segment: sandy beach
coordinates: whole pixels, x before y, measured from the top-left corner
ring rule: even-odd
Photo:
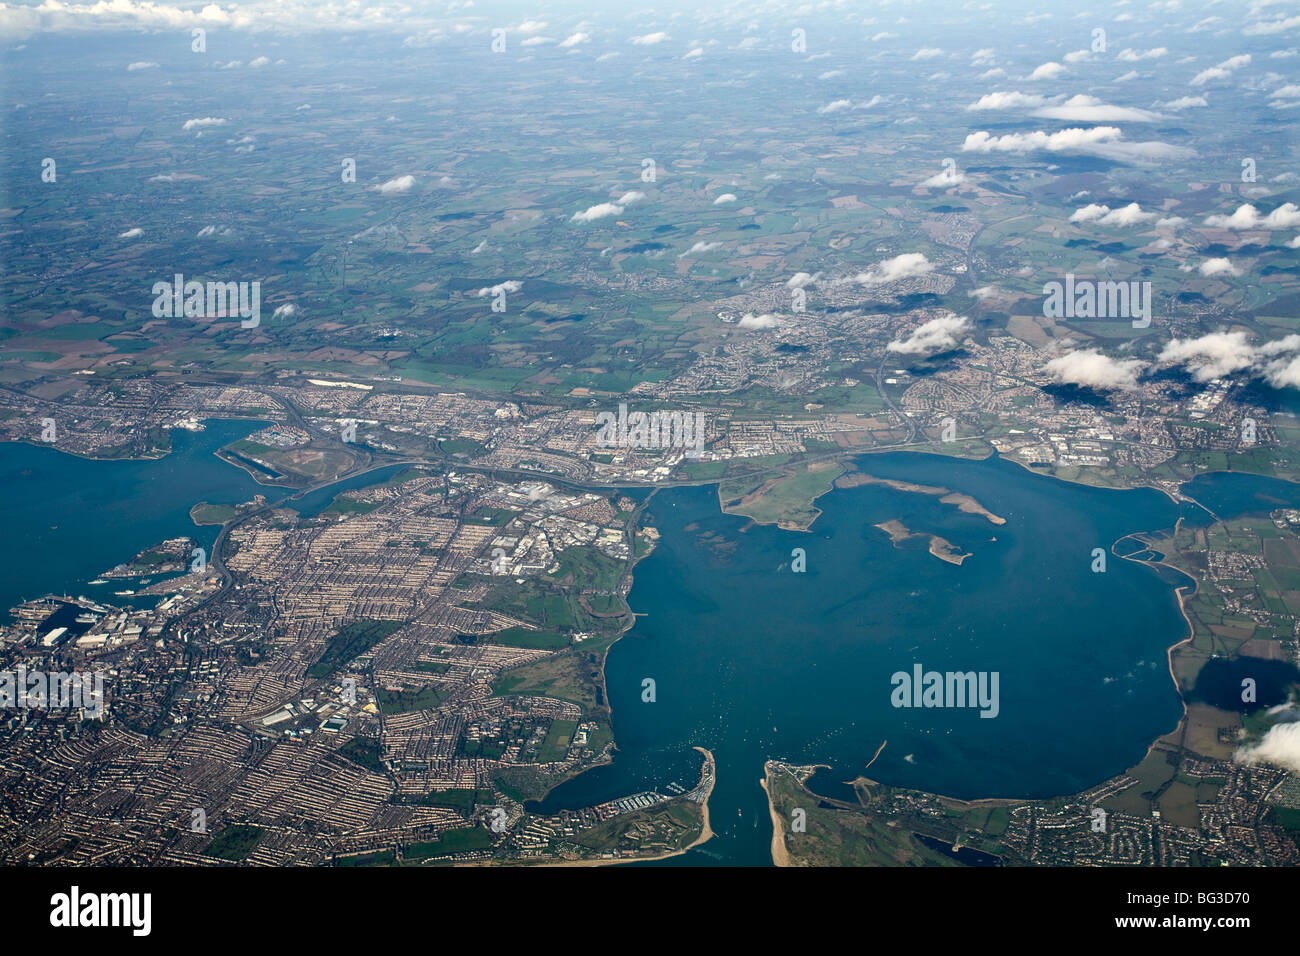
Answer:
[[[792,866],[783,835],[783,823],[773,803],[772,792],[768,784],[772,770],[770,761],[765,767],[765,777],[759,781],[767,796],[769,812],[773,828],[773,834],[771,842],[771,853],[774,867],[787,867]]]

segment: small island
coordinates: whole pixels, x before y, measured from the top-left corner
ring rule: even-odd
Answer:
[[[942,537],[928,533],[911,531],[898,520],[892,520],[873,525],[887,533],[896,548],[904,541],[915,538],[928,538],[928,549],[930,554],[948,563],[960,566],[964,560],[972,555],[968,553],[963,553],[961,549]]]
[[[214,504],[204,501],[197,503],[191,508],[190,517],[194,524],[199,526],[222,525],[231,520],[249,512],[265,506],[266,502],[265,496],[258,494],[251,501],[236,505]]]
[[[859,472],[850,472],[837,479],[834,485],[839,488],[847,488],[870,484],[883,485],[900,491],[939,497],[941,503],[957,506],[961,512],[983,516],[992,524],[1001,525],[1006,524],[1006,519],[993,513],[972,496],[942,487],[930,486],[891,479],[885,479]]]

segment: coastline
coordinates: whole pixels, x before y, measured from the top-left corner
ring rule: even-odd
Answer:
[[[1161,735],[1151,742],[1147,750],[1148,754],[1170,735],[1175,734],[1185,727],[1188,716],[1188,706],[1174,669],[1174,655],[1179,648],[1193,641],[1196,635],[1195,630],[1186,606],[1186,601],[1196,593],[1195,589],[1191,589],[1186,585],[1174,587],[1175,595],[1180,611],[1187,625],[1187,634],[1167,647],[1166,651],[1167,663],[1171,679],[1182,703],[1182,714],[1174,729],[1168,734]],[[1052,478],[1068,484],[1119,491],[1147,488],[1161,492],[1174,504],[1180,504],[1183,500],[1191,501],[1201,507],[1218,520],[1218,516],[1193,499],[1181,499],[1165,488],[1152,484],[1138,484],[1120,487],[1090,484],[1085,482],[1062,478],[1056,475],[1035,470],[1014,459],[1007,458],[1023,469],[1040,477]],[[287,497],[286,501],[295,499],[312,491],[316,491],[342,481],[359,477],[395,464],[440,464],[437,459],[430,461],[422,459],[397,459],[399,460],[380,464],[373,464],[369,467],[353,474],[334,478],[317,487],[301,489]],[[957,457],[937,454],[927,448],[917,448],[891,448],[848,450],[836,453],[836,457],[846,460],[850,460],[855,457],[868,454],[882,454],[892,452],[909,452],[923,454],[934,454],[938,457]],[[590,861],[575,861],[571,863],[553,864],[551,865],[596,865],[615,864],[623,862],[638,862],[642,860],[655,860],[686,853],[685,849],[658,856],[642,858],[634,858],[626,860]],[[610,650],[624,634],[633,627],[636,619],[632,616],[630,621],[620,634],[607,648],[601,662],[600,674],[602,688],[606,688],[605,673],[605,665]],[[1266,475],[1255,472],[1235,472],[1230,469],[1221,469],[1214,472],[1202,472],[1202,474],[1247,474],[1287,482],[1294,485],[1300,485],[1300,481],[1279,477],[1275,475]],[[643,490],[649,487],[652,496],[662,487],[672,487],[676,485],[656,486],[612,484],[606,487],[615,488],[629,488]],[[632,570],[642,557],[647,557],[654,551],[653,547],[639,557],[635,556],[635,550],[627,572],[627,578],[630,594],[630,586],[632,582]],[[705,817],[704,821],[707,837],[703,837],[686,849],[696,846],[714,836],[708,825],[708,807],[707,798],[704,807]],[[64,452],[72,455],[90,460],[102,460],[106,461],[123,460],[130,460],[149,461],[158,459],[148,456],[135,459],[107,458],[101,459],[91,458],[90,456],[78,455],[74,452]],[[965,803],[977,803],[985,800],[1003,802],[1021,800],[1025,800],[1029,798],[980,798],[975,801],[959,801]],[[635,535],[635,527],[639,526],[639,517],[643,509],[639,508],[632,519],[628,522],[630,534]],[[683,486],[717,484],[717,479],[711,481],[707,480],[679,483]],[[1153,565],[1161,565],[1173,568],[1173,565],[1169,565],[1164,562],[1148,561],[1136,558],[1132,558],[1135,562]],[[550,476],[546,479],[560,485],[571,484],[559,476]],[[27,444],[37,447],[50,447],[43,443],[33,442],[19,439],[16,444]],[[599,759],[582,771],[606,762],[610,759],[607,752],[603,759]],[[262,418],[243,419],[236,416],[236,420],[251,421],[268,421]],[[1175,568],[1196,584],[1196,580],[1181,569]],[[958,798],[947,797],[936,792],[935,796],[954,801]],[[984,460],[999,454],[995,450],[983,459],[976,460]],[[633,613],[627,603],[625,594],[624,601],[630,615]],[[257,481],[256,476],[246,472],[252,476],[258,485],[263,485],[263,482]],[[1115,545],[1120,537],[1111,547],[1113,554]],[[226,420],[224,415],[216,420]],[[606,691],[605,698],[608,705],[608,695]],[[239,523],[240,518],[236,518],[234,523]],[[227,460],[226,464],[236,464]],[[159,457],[166,457],[169,452]],[[1134,533],[1141,532],[1130,532],[1126,537]],[[650,497],[644,502],[648,504]],[[1070,796],[1068,793],[1060,796]],[[769,793],[769,807],[771,802]],[[703,748],[694,748],[701,751]],[[710,795],[713,790],[710,786]],[[269,487],[278,487],[273,485]]]
[[[773,831],[771,842],[771,853],[773,865],[778,868],[791,867],[792,865],[782,832],[782,822],[775,808],[772,791],[768,783],[771,776],[771,760],[765,766],[765,776],[760,781],[760,785],[766,794]]]
[[[778,761],[768,759],[764,764],[764,776],[759,782],[766,795],[773,832],[770,849],[773,866],[780,868],[794,867],[796,865],[792,860],[785,842],[782,820],[775,806],[773,794],[774,785],[769,785],[773,778],[774,768],[779,765]],[[818,797],[806,788],[803,783],[796,778],[796,785],[811,797]],[[829,765],[823,764],[809,765],[814,769],[832,769]]]
[[[1187,635],[1166,648],[1166,656],[1169,675],[1182,705],[1182,713],[1174,728],[1166,734],[1156,737],[1148,747],[1144,759],[1149,756],[1164,739],[1173,735],[1184,733],[1189,715],[1188,703],[1174,669],[1174,655],[1179,648],[1191,643],[1196,637],[1195,627],[1186,608],[1186,600],[1199,590],[1199,582],[1184,570],[1164,561],[1158,561],[1120,555],[1115,552],[1115,545],[1131,535],[1126,535],[1113,542],[1110,548],[1111,553],[1122,559],[1152,567],[1165,567],[1182,574],[1191,580],[1194,587],[1190,591],[1187,584],[1173,588],[1180,612],[1187,626]],[[1175,522],[1174,531],[1175,537],[1183,520],[1181,516]],[[1218,521],[1222,521],[1218,516],[1201,506]]]
[[[842,478],[851,473],[852,465],[837,457],[825,458],[817,457],[780,466],[776,474],[766,480],[756,489],[729,503],[722,498],[723,479],[715,479],[719,509],[722,514],[749,519],[749,526],[775,526],[780,530],[804,533],[810,533],[813,526],[823,513],[816,505],[817,500],[837,489]],[[808,507],[812,515],[805,524],[782,517],[766,520],[762,520],[749,513],[737,509],[741,506],[754,504],[776,485],[785,480],[793,480],[796,476],[798,467],[802,466],[810,473],[838,465],[840,473],[832,479],[827,488],[808,499]]]
[[[1187,585],[1174,587],[1174,594],[1188,630],[1187,634],[1166,648],[1166,656],[1170,677],[1180,701],[1182,712],[1174,727],[1169,732],[1159,735],[1151,741],[1144,755],[1144,760],[1164,740],[1183,731],[1189,715],[1187,701],[1174,670],[1173,656],[1177,649],[1193,641],[1195,637],[1195,629],[1184,603],[1195,591],[1189,591]],[[1046,798],[1008,797],[963,799],[932,791],[917,791],[945,801],[967,806],[1001,806],[1019,803],[1031,803],[1072,797],[1077,794],[1059,794]],[[1118,542],[1140,532],[1130,532],[1113,541],[1110,548],[1112,554],[1119,558],[1150,566],[1157,565],[1170,568],[1186,576],[1195,584],[1200,584],[1185,571],[1165,562],[1150,561],[1117,554],[1113,549]],[[804,787],[811,796],[821,796]],[[1181,516],[1175,524],[1175,531],[1181,521]],[[1124,768],[1117,776],[1132,768]]]
[[[593,867],[640,863],[655,862],[683,855],[691,850],[708,842],[715,836],[710,824],[709,802],[716,783],[716,762],[712,751],[699,746],[692,747],[704,756],[700,781],[697,787],[705,786],[704,799],[700,802],[702,814],[701,831],[698,837],[686,847],[650,856],[638,856],[614,859],[595,859],[560,861],[529,864],[525,861],[510,861],[477,863],[472,865],[531,865],[548,868],[563,867]]]

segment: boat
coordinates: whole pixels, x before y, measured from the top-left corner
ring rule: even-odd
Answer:
[[[117,591],[113,593],[118,596],[130,596],[135,594],[137,592],[128,589],[128,590]]]

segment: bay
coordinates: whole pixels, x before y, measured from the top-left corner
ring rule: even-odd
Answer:
[[[201,433],[178,429],[172,432],[172,451],[156,460],[94,460],[67,454],[54,447],[12,443],[0,444],[0,494],[5,502],[6,547],[0,551],[0,613],[5,614],[18,603],[50,593],[80,595],[121,605],[113,592],[130,586],[119,580],[100,585],[88,584],[103,572],[166,539],[188,535],[209,554],[219,529],[214,526],[197,527],[188,516],[194,503],[238,504],[260,493],[276,501],[286,492],[260,485],[245,472],[215,457],[216,450],[261,428],[262,424],[245,420],[209,420]]]

